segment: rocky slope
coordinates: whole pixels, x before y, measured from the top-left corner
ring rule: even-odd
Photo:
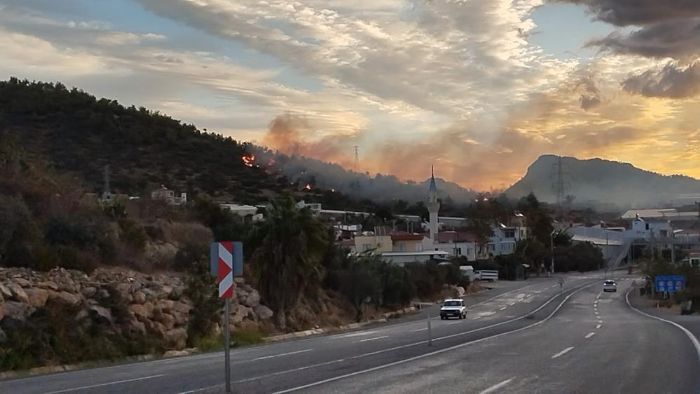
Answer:
[[[0,369],[33,366],[31,362],[22,359],[32,352],[42,365],[71,361],[80,361],[80,355],[73,354],[67,358],[62,357],[60,346],[49,341],[74,341],[91,346],[116,346],[124,341],[134,344],[156,344],[155,351],[184,349],[188,343],[188,328],[194,305],[186,295],[187,286],[182,277],[174,273],[146,274],[124,270],[100,268],[89,275],[79,271],[58,268],[47,272],[38,272],[20,268],[0,268],[0,360],[4,357],[7,364],[0,363]],[[241,279],[237,279],[236,296],[232,303],[230,323],[233,329],[257,329],[274,316],[272,310],[261,304],[258,292]],[[41,343],[44,337],[50,338],[47,344],[33,343],[23,346],[23,339]],[[220,324],[213,324],[212,336],[221,332]],[[106,355],[122,356],[127,354],[107,351]],[[155,349],[144,346],[140,353]],[[139,353],[138,346],[127,353]]]

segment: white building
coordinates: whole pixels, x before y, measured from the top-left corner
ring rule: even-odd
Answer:
[[[176,196],[174,191],[169,189],[161,184],[161,187],[151,192],[151,199],[154,200],[164,201],[170,205],[183,205],[187,203],[187,193],[181,193],[180,196]]]
[[[246,205],[242,205],[231,203],[224,203],[219,205],[221,208],[229,211],[243,218],[248,218],[254,222],[260,221],[264,218],[262,213],[258,213],[258,207],[254,206]]]
[[[426,205],[429,212],[429,237],[433,244],[437,243],[438,225],[438,213],[440,206],[440,204],[438,200],[436,183],[434,176],[434,171],[431,170],[431,178],[429,188],[428,200]]]
[[[478,247],[475,236],[473,234],[465,232],[448,231],[438,232],[437,242],[436,247],[440,250],[447,251],[451,257],[464,257],[469,261],[475,261],[477,258],[477,253]]]

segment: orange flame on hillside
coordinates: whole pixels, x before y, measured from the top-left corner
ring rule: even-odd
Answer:
[[[247,154],[249,155],[243,155],[241,158],[244,165],[252,168],[254,165],[255,160],[255,156],[251,154]]]
[[[306,184],[306,187],[305,185],[304,190],[311,190],[312,188],[310,184]]]

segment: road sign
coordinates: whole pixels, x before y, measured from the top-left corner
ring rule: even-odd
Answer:
[[[658,292],[667,292],[672,293],[680,291],[684,289],[685,285],[685,280],[684,276],[680,275],[657,275],[655,278],[655,290]]]
[[[221,242],[214,242],[210,244],[210,272],[213,277],[218,277],[218,268],[221,244],[224,243],[231,244],[232,248],[233,262],[233,277],[241,277],[243,274],[243,249],[242,242],[234,241],[223,241]]]
[[[233,292],[234,276],[242,276],[243,272],[243,251],[241,242],[225,241],[215,242],[210,244],[210,273],[217,278],[219,293],[219,297],[225,301],[224,310],[224,327],[223,331],[224,335],[225,371],[225,392],[231,393],[230,380],[230,345],[229,332],[230,300],[233,296]]]

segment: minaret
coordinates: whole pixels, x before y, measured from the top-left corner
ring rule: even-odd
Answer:
[[[438,213],[440,206],[440,204],[438,200],[436,183],[434,176],[434,168],[431,167],[431,178],[429,187],[429,191],[427,203],[427,207],[429,212],[429,224],[430,238],[433,244],[437,241],[438,225]]]

